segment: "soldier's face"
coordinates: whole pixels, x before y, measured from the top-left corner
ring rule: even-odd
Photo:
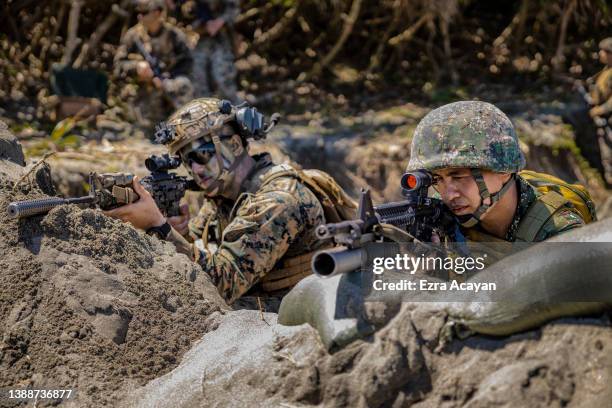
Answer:
[[[233,130],[230,126],[224,126],[219,135],[221,139],[220,147],[221,151],[217,152],[213,143],[208,141],[202,140],[195,141],[181,153],[181,158],[186,166],[190,169],[195,181],[203,190],[206,195],[211,196],[215,196],[221,194],[218,181],[222,178],[223,170],[228,170],[236,159],[240,138],[238,135],[234,135]],[[226,186],[230,184],[234,176],[233,172],[226,171],[223,182]],[[219,166],[219,158],[221,159],[222,167]]]
[[[143,10],[138,12],[138,20],[148,29],[155,28],[160,21],[161,21],[162,11],[158,10],[154,10],[150,11]]]
[[[610,66],[612,66],[612,53],[605,50],[600,50],[599,53],[599,58],[601,63]]]
[[[466,215],[474,213],[480,207],[481,199],[478,187],[470,169],[466,168],[453,168],[451,169],[443,169],[433,172],[437,177],[437,182],[434,187],[439,193],[444,203],[452,210],[455,215]],[[496,173],[488,171],[482,171],[484,180],[490,193],[494,193],[500,190],[507,179],[509,175],[501,173]],[[491,204],[488,198],[483,204]]]

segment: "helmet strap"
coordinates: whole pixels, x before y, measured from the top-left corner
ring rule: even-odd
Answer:
[[[227,167],[224,163],[223,156],[223,152],[221,144],[220,138],[217,134],[210,135],[215,148],[215,154],[219,170],[219,173],[210,187],[210,190],[218,189],[217,192],[222,192],[225,187],[225,183],[227,176],[231,173],[238,167],[240,160],[239,161],[240,156],[234,157],[232,162]]]
[[[478,187],[481,200],[480,205],[474,213],[467,215],[457,217],[461,225],[468,228],[473,227],[479,222],[486,211],[498,201],[499,201],[504,194],[509,190],[512,184],[511,182],[515,180],[515,174],[513,173],[509,179],[504,184],[499,191],[493,194],[490,193],[487,187],[480,169],[472,168],[471,173]],[[484,201],[488,198],[490,199],[490,203],[485,205]]]

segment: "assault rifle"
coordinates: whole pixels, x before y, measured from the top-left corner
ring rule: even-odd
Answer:
[[[161,65],[158,59],[149,53],[144,46],[141,40],[137,38],[134,43],[138,51],[144,59],[150,66],[153,72],[154,76],[160,79],[163,79],[163,73]]]
[[[106,173],[102,174],[90,173],[89,178],[89,195],[83,197],[69,198],[54,197],[11,202],[8,206],[8,213],[14,218],[25,218],[46,213],[58,206],[72,204],[82,205],[90,207],[97,207],[103,210],[110,210],[137,201],[139,197],[132,187],[134,175],[126,173]],[[151,173],[142,179],[141,183],[146,190],[150,192],[158,207],[166,217],[180,215],[179,202],[187,190],[195,190],[199,189],[196,183],[186,177],[179,176],[168,171],[180,167],[180,160],[165,153],[162,157],[153,155],[146,159],[145,165]]]
[[[369,190],[362,190],[356,219],[318,226],[316,233],[319,240],[332,241],[341,246],[330,250],[323,250],[316,253],[312,259],[311,266],[314,273],[320,276],[326,277],[357,270],[362,264],[362,248],[366,243],[388,240],[398,242],[431,242],[434,232],[442,241],[459,242],[464,240],[455,217],[441,200],[427,196],[428,189],[433,183],[433,176],[423,169],[403,175],[401,183],[406,200],[373,206]]]

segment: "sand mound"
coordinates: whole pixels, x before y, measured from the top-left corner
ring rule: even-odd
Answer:
[[[311,326],[286,327],[275,323],[275,315],[266,315],[263,322],[256,311],[233,312],[224,316],[215,332],[206,334],[198,344],[186,354],[179,367],[134,392],[121,406],[132,407],[163,407],[171,405],[185,407],[270,407],[274,406],[361,407],[575,407],[610,406],[612,391],[609,385],[612,380],[612,334],[609,317],[560,319],[539,329],[503,338],[478,336],[441,343],[437,334],[448,318],[443,312],[406,304],[400,313],[369,341],[357,341],[333,354],[327,353]]]
[[[74,206],[57,208],[46,216],[19,221],[9,218],[5,210],[9,201],[45,196],[51,184],[48,169],[42,166],[13,190],[14,184],[27,170],[12,162],[0,159],[0,328],[2,340],[0,351],[0,387],[73,388],[77,390],[77,400],[71,401],[77,406],[99,406],[112,405],[131,387],[142,384],[169,371],[177,365],[185,351],[215,324],[214,316],[225,310],[224,303],[198,267],[182,255],[177,254],[171,245],[149,237],[118,221],[105,217],[98,211],[80,209]]]

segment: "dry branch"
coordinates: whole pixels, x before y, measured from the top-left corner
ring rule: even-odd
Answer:
[[[409,41],[414,35],[422,26],[434,17],[429,13],[425,13],[410,27],[404,31],[400,34],[389,39],[388,43],[393,46],[397,46],[401,43]]]
[[[83,45],[80,53],[73,65],[75,68],[79,68],[85,64],[90,56],[96,52],[101,40],[115,23],[120,18],[127,18],[130,16],[129,12],[125,10],[130,4],[130,0],[123,0],[120,5],[112,4],[111,11],[92,35],[87,43]]]
[[[337,41],[328,54],[318,63],[314,66],[309,76],[318,76],[322,71],[337,55],[350,35],[358,18],[363,0],[353,0],[349,14],[345,20],[342,32]]]
[[[63,65],[67,65],[70,63],[73,54],[81,39],[77,38],[81,9],[84,3],[84,0],[72,0],[71,7],[68,22],[68,35],[64,52],[61,62]]]
[[[569,23],[569,19],[571,15],[575,9],[577,4],[577,0],[570,0],[566,6],[562,16],[560,30],[559,39],[556,51],[554,56],[552,60],[552,64],[555,71],[559,72],[563,65],[564,59],[565,61],[564,51],[567,34],[567,28]]]

